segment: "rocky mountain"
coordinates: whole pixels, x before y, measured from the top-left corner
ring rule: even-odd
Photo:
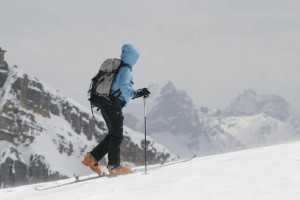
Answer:
[[[89,114],[90,110],[80,105],[71,99],[65,97],[56,90],[46,85],[37,79],[29,76],[16,67],[10,67],[2,58],[0,61],[0,187],[4,187],[64,178],[71,177],[75,174],[84,175],[92,172],[81,164],[84,154],[95,146],[107,133],[107,128],[102,117],[96,113],[94,118]],[[143,147],[145,143],[143,134],[137,132],[127,127],[124,127],[124,140],[122,144],[122,160],[133,165],[140,165],[144,163],[144,152]],[[149,164],[168,161],[175,158],[165,147],[148,138],[147,142],[148,146],[147,152]],[[101,164],[106,164],[104,159]]]
[[[238,149],[240,145],[231,135],[222,130],[219,126],[219,118],[208,117],[208,114],[199,115],[199,109],[194,104],[191,98],[183,91],[177,89],[171,81],[160,87],[156,85],[151,85],[149,88],[151,95],[147,101],[148,114],[147,121],[147,131],[152,138],[167,146],[170,150],[181,157],[185,157],[195,153],[198,155],[207,155],[224,152],[224,150],[231,149]],[[130,125],[129,122],[127,125],[133,128],[138,126],[138,130],[143,130],[143,123],[137,120],[135,124],[132,120]],[[141,117],[129,116],[135,114],[129,110],[127,116],[137,119],[144,119]]]
[[[250,89],[246,90],[234,100],[230,103],[228,107],[224,111],[224,116],[249,116],[258,114],[263,113],[267,115],[275,118],[282,121],[286,120],[293,115],[290,104],[281,97],[277,95],[257,95],[255,91]]]
[[[299,139],[300,131],[300,119],[294,111],[291,105],[281,97],[277,95],[257,95],[254,90],[246,90],[232,101],[224,111],[222,122],[222,128],[236,138],[246,147],[254,147],[267,145],[280,143],[295,139]]]
[[[198,135],[198,129],[201,129],[201,125],[198,118],[198,114],[192,101],[184,91],[177,90],[174,85],[170,81],[166,85],[161,88],[160,95],[155,100],[156,105],[149,111],[149,119],[151,119],[149,122],[149,131],[153,133],[156,132],[163,132],[170,131],[175,134],[182,134],[184,131],[184,134],[192,136]],[[169,125],[172,123],[172,126]]]
[[[155,85],[148,87],[153,94],[148,100],[148,131],[151,137],[163,144],[173,152],[183,157],[196,152],[199,155],[207,155],[256,147],[286,142],[292,140],[299,139],[300,133],[300,122],[299,118],[293,111],[292,107],[283,98],[276,95],[258,95],[252,90],[247,90],[231,102],[226,109],[223,110],[204,107],[199,108],[195,106],[191,98],[185,92],[178,89],[170,82],[160,87]],[[134,128],[142,129],[143,125],[139,120],[132,120],[130,126]],[[143,119],[140,117],[135,117],[133,112],[129,112],[132,119]]]

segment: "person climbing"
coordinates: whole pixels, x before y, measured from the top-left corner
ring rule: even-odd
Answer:
[[[102,174],[103,172],[99,165],[99,161],[108,153],[108,164],[107,168],[110,176],[114,176],[127,174],[132,172],[131,167],[127,166],[122,166],[120,156],[120,149],[121,143],[123,139],[123,121],[124,117],[122,112],[122,108],[127,105],[132,98],[145,97],[149,97],[150,93],[147,88],[143,88],[138,90],[134,90],[133,87],[132,76],[133,78],[133,67],[136,63],[139,57],[139,53],[133,45],[129,44],[126,44],[122,46],[121,60],[120,58],[119,66],[111,86],[109,97],[110,97],[110,102],[103,105],[98,106],[108,128],[108,133],[102,141],[91,151],[86,154],[84,159],[82,162],[84,165],[90,167],[95,173]],[[97,98],[92,98],[96,105],[97,103]]]

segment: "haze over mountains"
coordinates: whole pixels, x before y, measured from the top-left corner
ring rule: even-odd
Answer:
[[[274,144],[300,139],[300,118],[294,111],[293,107],[283,98],[277,95],[261,95],[250,89],[246,90],[240,94],[223,110],[204,107],[197,107],[187,93],[176,88],[172,82],[169,82],[164,85],[153,85],[149,87],[152,94],[147,101],[148,116],[147,121],[148,132],[151,137],[163,144],[176,154],[184,157],[196,152],[199,155],[207,155]],[[135,102],[136,105],[128,108],[125,123],[134,129],[142,131],[143,127],[143,119],[140,113],[131,108],[136,107],[142,108],[141,102]]]

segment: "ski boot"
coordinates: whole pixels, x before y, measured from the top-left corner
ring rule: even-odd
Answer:
[[[98,161],[96,161],[90,153],[87,153],[83,161],[82,160],[82,164],[86,165],[84,166],[88,166],[90,167],[92,171],[96,172],[98,174],[102,174],[103,172],[100,167]]]
[[[128,174],[132,172],[132,171],[131,167],[127,166],[113,165],[114,166],[109,166],[107,167],[109,172],[110,176],[114,176],[113,177],[115,176]]]

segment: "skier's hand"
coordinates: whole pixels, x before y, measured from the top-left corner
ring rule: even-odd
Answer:
[[[146,88],[142,88],[144,89],[138,89],[136,92],[134,97],[133,98],[133,99],[141,97],[148,98],[150,94],[150,91]]]

